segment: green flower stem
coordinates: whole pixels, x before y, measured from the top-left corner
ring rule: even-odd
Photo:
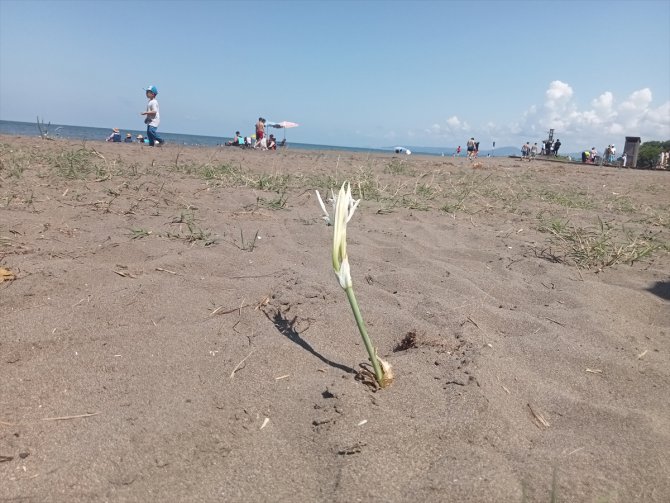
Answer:
[[[381,367],[377,358],[375,350],[369,337],[361,314],[357,302],[354,292],[352,287],[347,287],[345,291],[351,307],[370,360],[372,364],[376,380],[381,386],[383,379],[383,373]]]

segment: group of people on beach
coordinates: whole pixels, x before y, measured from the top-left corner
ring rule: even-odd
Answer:
[[[528,141],[523,145],[521,147],[521,159],[531,161],[537,157],[537,155],[552,156],[557,157],[561,144],[559,138],[555,141],[549,141],[549,140],[541,142],[543,146],[542,146],[541,150],[537,142],[534,142],[532,146]]]
[[[134,140],[131,133],[126,133],[125,137],[124,139],[118,128],[113,128],[111,134],[105,140],[109,142],[122,143],[132,143],[149,144],[149,139],[144,137],[142,134],[138,134]]]
[[[616,153],[616,148],[614,144],[610,144],[605,148],[603,156],[600,156],[598,150],[594,147],[590,150],[584,150],[581,155],[581,161],[586,164],[609,165],[620,165],[625,167],[627,162],[627,155],[625,151],[617,160]]]
[[[276,150],[278,146],[280,147],[285,146],[286,141],[285,139],[278,143],[273,133],[266,137],[265,133],[267,121],[263,117],[259,117],[255,125],[255,137],[247,136],[241,136],[240,132],[236,131],[233,139],[225,144],[228,146],[235,146],[245,148],[253,148],[263,150]]]
[[[560,140],[558,138],[556,141],[550,140],[546,140],[542,142],[542,148],[539,155],[544,155],[548,156],[552,155],[554,156],[558,156],[558,152],[560,148],[561,144]]]
[[[522,160],[526,160],[531,161],[537,156],[538,152],[538,146],[536,141],[531,147],[530,142],[526,142],[521,148]]]
[[[467,159],[472,160],[476,159],[478,157],[479,147],[480,142],[476,141],[474,137],[471,137],[466,143]],[[460,145],[459,145],[453,155],[455,157],[460,157],[460,155],[462,150]]]
[[[140,134],[136,137],[136,143],[147,144],[150,146],[160,146],[165,142],[158,134],[157,130],[160,123],[160,116],[159,105],[157,99],[158,90],[155,85],[151,85],[144,89],[148,102],[146,108],[140,115],[145,117],[144,122],[147,127],[147,133],[146,138]],[[242,136],[237,130],[232,141],[227,142],[226,145],[252,148],[257,148],[261,150],[276,150],[278,146],[285,146],[285,139],[278,144],[273,134],[268,137],[265,136],[266,120],[260,116],[255,126],[255,141],[252,137]],[[112,132],[106,140],[110,142],[116,142],[133,143],[132,133],[127,133],[124,140],[118,128],[113,128]]]

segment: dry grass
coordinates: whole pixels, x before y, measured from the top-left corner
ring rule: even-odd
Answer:
[[[598,270],[618,264],[632,264],[648,257],[654,252],[660,250],[667,250],[667,246],[658,240],[656,236],[647,232],[640,233],[628,230],[623,227],[617,228],[611,224],[598,219],[597,225],[588,227],[576,227],[566,220],[555,219],[540,226],[539,230],[550,234],[549,242],[556,247],[557,251],[550,252],[551,258],[556,261],[568,263],[584,269],[598,268]]]

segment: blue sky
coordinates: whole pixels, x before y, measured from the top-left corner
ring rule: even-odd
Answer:
[[[219,2],[215,1],[62,1],[0,0],[0,120],[34,121],[37,115],[52,123],[142,129],[143,88],[152,83],[159,87],[162,132],[231,136],[236,129],[251,135],[257,117],[301,123],[287,133],[289,140],[307,143],[368,147],[403,145],[448,147],[464,144],[471,135],[480,140],[483,148],[539,141],[554,127],[566,151],[623,143],[624,136],[642,136],[642,140],[670,140],[670,1],[336,1]]]

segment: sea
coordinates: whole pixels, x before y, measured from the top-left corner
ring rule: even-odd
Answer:
[[[44,124],[42,128],[48,130],[48,137],[76,140],[103,141],[110,135],[112,129],[104,128],[54,124]],[[173,133],[160,131],[160,135],[167,143],[180,145],[195,146],[222,146],[233,138]],[[329,150],[374,153],[386,153],[393,152],[393,147],[385,148],[363,148],[314,144],[298,143],[287,141],[287,145],[292,149],[307,150]],[[32,123],[0,120],[0,134],[31,137],[40,137],[37,122]],[[146,135],[146,129],[142,130],[121,130],[122,138],[129,132],[134,139],[139,134]]]

